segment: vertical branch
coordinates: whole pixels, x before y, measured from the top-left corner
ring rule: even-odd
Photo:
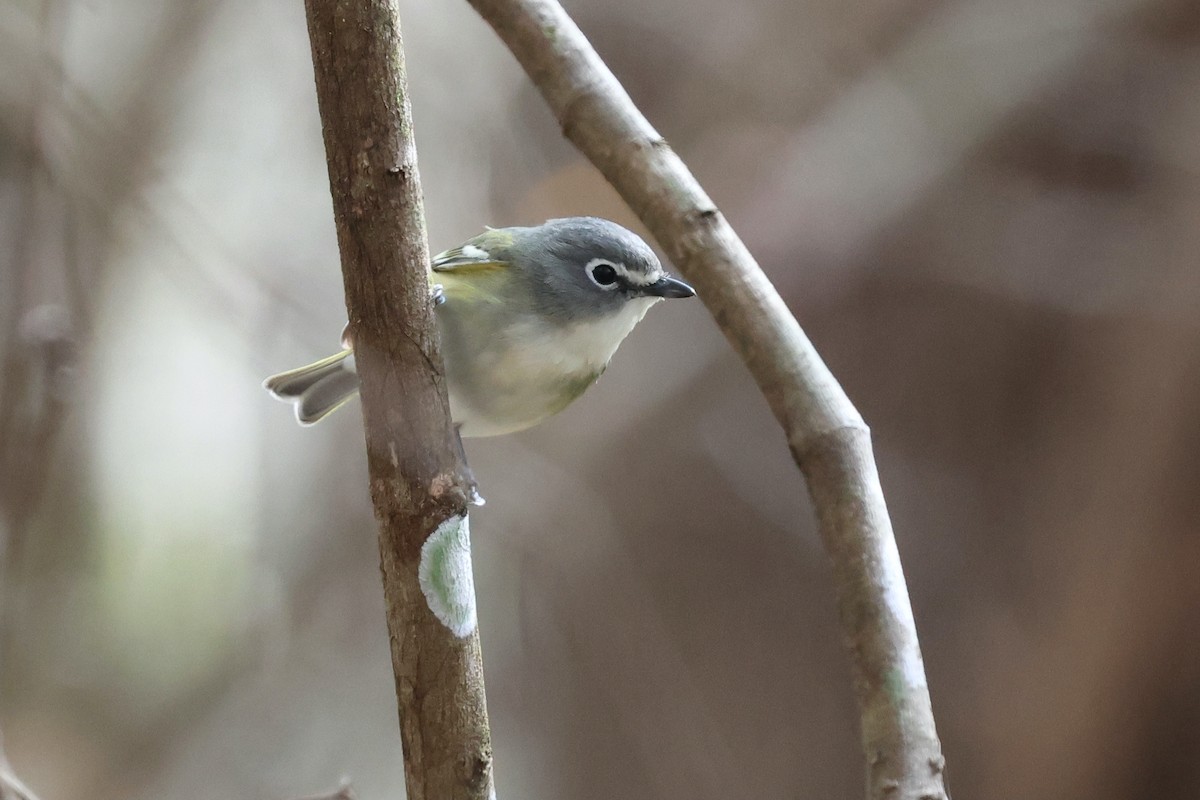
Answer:
[[[565,135],[590,159],[656,238],[697,292],[749,369],[783,429],[796,462],[806,478],[817,511],[822,538],[833,563],[841,624],[851,659],[867,766],[867,794],[874,800],[939,800],[944,797],[943,761],[903,572],[873,458],[869,429],[757,263],[678,156],[640,112],[557,0],[469,0],[513,53],[554,112]]]
[[[387,617],[400,717],[409,800],[484,800],[492,791],[491,747],[485,706],[481,656],[475,618],[466,516],[470,488],[454,442],[427,276],[429,257],[397,9],[394,0],[305,0],[348,311],[359,373],[371,493],[377,518]]]

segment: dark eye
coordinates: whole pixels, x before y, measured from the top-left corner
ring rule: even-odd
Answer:
[[[592,280],[598,285],[604,288],[611,288],[617,284],[619,277],[617,270],[613,265],[606,262],[597,262],[588,266],[588,272]]]

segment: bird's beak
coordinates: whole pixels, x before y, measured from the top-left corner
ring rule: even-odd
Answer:
[[[691,286],[677,279],[668,276],[664,276],[655,282],[640,288],[640,295],[664,298],[682,298],[693,297],[695,293]]]

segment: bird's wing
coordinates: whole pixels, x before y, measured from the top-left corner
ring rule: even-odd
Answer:
[[[454,303],[503,303],[507,281],[513,234],[505,229],[490,229],[459,246],[439,254],[432,259],[431,283],[441,285],[446,301]]]
[[[435,273],[451,273],[467,270],[471,271],[504,268],[508,266],[508,252],[513,240],[512,234],[502,229],[490,229],[459,246],[438,254],[432,258],[432,268]]]
[[[467,303],[503,304],[505,295],[505,271],[510,265],[509,256],[514,237],[510,230],[489,228],[483,233],[454,248],[439,253],[431,259],[430,286],[441,286],[441,294],[446,302]],[[347,322],[342,334],[342,347],[347,350],[353,349],[352,326]]]

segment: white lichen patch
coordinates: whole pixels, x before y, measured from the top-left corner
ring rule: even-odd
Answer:
[[[445,626],[458,637],[466,637],[475,630],[477,620],[470,547],[468,517],[455,516],[443,522],[428,538],[422,547],[418,573],[420,587],[430,609]]]

